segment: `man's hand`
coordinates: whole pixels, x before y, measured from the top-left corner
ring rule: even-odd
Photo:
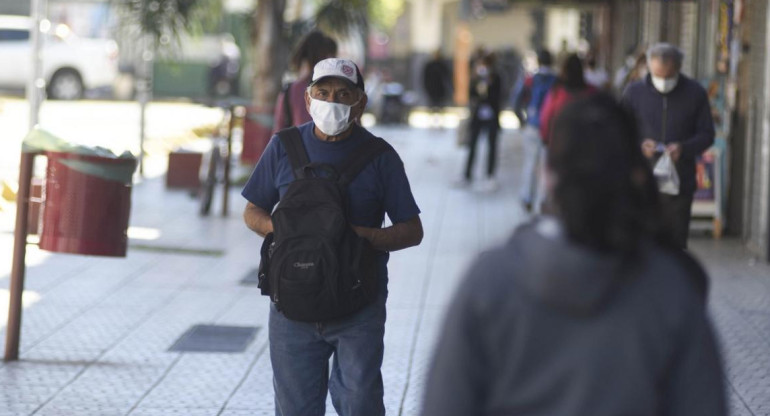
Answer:
[[[642,153],[646,158],[651,159],[654,157],[657,144],[655,140],[648,138],[643,140],[641,147]]]
[[[671,143],[666,146],[666,151],[670,156],[673,162],[678,162],[678,161],[681,156],[681,154],[682,148],[680,143]]]

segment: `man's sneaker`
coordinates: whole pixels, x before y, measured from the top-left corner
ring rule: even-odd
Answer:
[[[480,183],[478,189],[483,192],[494,192],[498,190],[499,189],[499,185],[495,178],[487,178]]]
[[[468,179],[464,177],[462,177],[452,182],[452,187],[458,189],[463,189],[468,188],[471,184],[471,180]]]

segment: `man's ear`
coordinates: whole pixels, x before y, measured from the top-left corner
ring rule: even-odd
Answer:
[[[362,116],[367,106],[368,100],[368,96],[364,92],[356,107],[359,107],[356,109],[357,115],[355,118],[358,119]]]
[[[310,105],[311,99],[308,90],[305,90],[304,97],[306,105],[306,109],[309,114],[310,111]]]

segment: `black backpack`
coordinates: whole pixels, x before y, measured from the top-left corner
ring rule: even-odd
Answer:
[[[367,240],[358,236],[350,226],[347,187],[363,168],[378,156],[392,147],[381,138],[365,141],[338,167],[310,162],[299,131],[295,126],[277,133],[287,153],[295,178],[272,213],[274,232],[267,235],[262,246],[259,279],[262,294],[269,295],[278,309],[289,319],[308,322],[326,321],[345,316],[361,309],[376,298],[379,284],[378,265],[378,253]]]

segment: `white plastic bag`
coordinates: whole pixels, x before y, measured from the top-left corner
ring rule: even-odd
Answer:
[[[680,188],[680,182],[676,167],[668,152],[664,152],[655,164],[653,172],[658,184],[658,188],[661,193],[672,195],[678,195]]]

